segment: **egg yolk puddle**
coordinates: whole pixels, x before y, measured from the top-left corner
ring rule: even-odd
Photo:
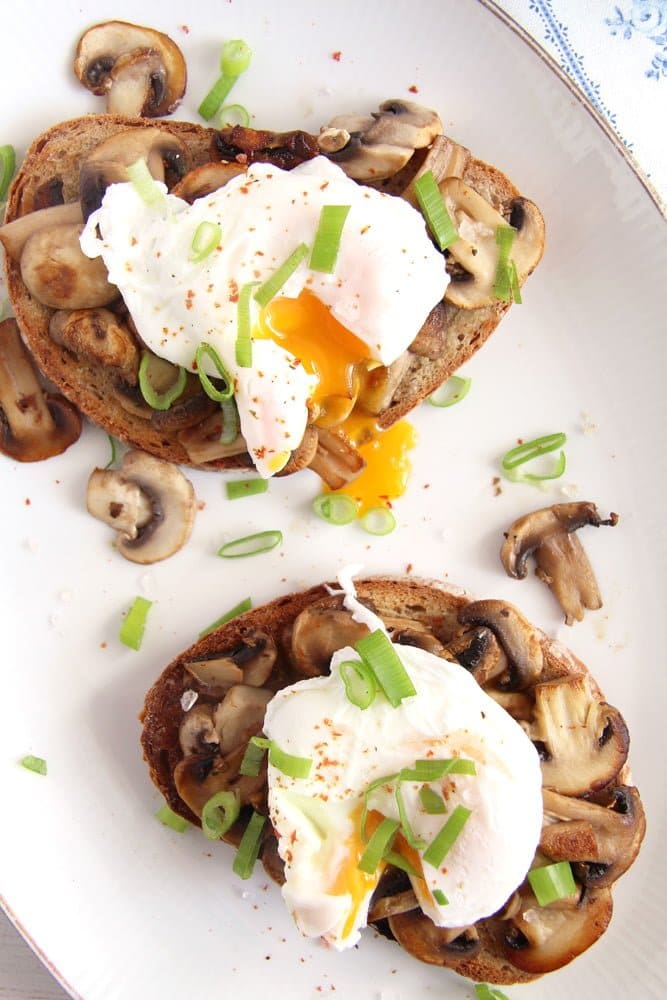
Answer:
[[[360,516],[375,506],[389,506],[391,500],[403,495],[406,490],[411,470],[409,451],[417,445],[417,431],[408,421],[402,420],[385,430],[380,428],[375,417],[355,410],[342,424],[342,430],[359,451],[366,463],[364,470],[352,481],[336,491],[350,496],[358,501]]]

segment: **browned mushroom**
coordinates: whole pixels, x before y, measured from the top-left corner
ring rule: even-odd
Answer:
[[[183,176],[173,188],[171,193],[191,203],[195,200],[221,188],[234,177],[246,172],[246,168],[237,163],[213,162],[195,168]]]
[[[81,224],[83,220],[81,206],[79,201],[41,209],[22,216],[0,227],[0,241],[3,245],[8,256],[13,260],[18,262],[28,239],[38,232],[50,229],[54,226],[66,224]]]
[[[220,738],[221,751],[226,755],[248,741],[250,737],[261,730],[267,705],[275,693],[269,689],[241,684],[230,687],[222,701],[216,708],[214,714],[215,725]]]
[[[508,658],[491,629],[485,626],[477,626],[461,630],[447,645],[448,654],[468,670],[481,687],[496,679],[501,683],[510,683],[510,672]]]
[[[596,610],[603,606],[593,570],[575,532],[585,525],[599,526],[604,525],[616,526],[619,516],[613,512],[607,519],[602,518],[593,502],[579,502],[557,504],[531,512],[516,520],[506,534],[501,551],[501,560],[508,575],[517,579],[526,578],[528,557],[534,556],[537,564],[536,575],[549,585],[565,614],[566,625],[583,619],[585,609]]]
[[[239,775],[239,768],[245,752],[245,744],[224,757],[207,754],[194,754],[183,758],[176,766],[174,772],[174,783],[179,796],[197,816],[201,816],[204,805],[215,794],[220,791],[232,790],[238,793],[240,803],[261,806],[266,794],[266,768],[263,764],[257,777]]]
[[[531,685],[543,670],[543,655],[540,640],[536,631],[523,615],[513,605],[497,600],[482,600],[465,605],[458,618],[462,624],[482,624],[492,630],[509,660],[510,676],[508,683],[504,686],[514,690],[520,690]]]
[[[81,419],[75,408],[62,396],[43,393],[31,359],[22,342],[16,321],[10,318],[0,322],[0,452],[14,459],[23,462],[35,462],[60,454],[79,438],[82,426]]]
[[[101,365],[117,369],[125,380],[131,384],[136,381],[139,364],[139,350],[135,339],[126,325],[111,310],[100,308],[95,309],[59,310],[51,316],[49,327],[50,336],[57,343],[76,354]]]
[[[345,435],[334,430],[323,428],[318,428],[318,442],[315,454],[308,467],[316,472],[331,490],[339,489],[356,478],[363,470],[366,463],[362,456]]]
[[[244,684],[259,688],[268,680],[277,658],[276,644],[268,632],[250,627],[244,631],[241,641],[232,648],[221,651],[211,658],[188,661],[184,665],[187,671],[205,688],[207,693],[216,696],[224,695],[225,691],[235,685]]]
[[[210,703],[197,703],[185,713],[179,727],[179,741],[182,752],[186,757],[195,754],[210,754],[216,751],[220,741],[213,719],[214,706]]]
[[[437,183],[449,177],[462,178],[471,156],[469,149],[458,144],[445,135],[436,135],[421,165],[408,185],[400,195],[417,209],[418,205],[415,190],[415,183],[425,172],[430,171]]]
[[[106,267],[101,258],[91,259],[84,254],[80,247],[79,238],[83,228],[79,223],[63,223],[37,231],[26,240],[20,259],[21,276],[30,293],[41,303],[54,309],[83,309],[105,306],[119,297],[118,288],[109,283]]]
[[[297,448],[292,452],[288,461],[276,476],[282,477],[293,474],[310,465],[315,455],[318,444],[318,434],[316,429],[310,425],[307,426],[301,441]]]
[[[482,946],[476,926],[453,928],[438,927],[419,908],[408,912],[398,913],[389,917],[389,926],[396,940],[410,953],[423,962],[440,966],[456,967],[457,963],[478,953]]]
[[[357,402],[360,408],[371,414],[376,415],[389,407],[397,388],[410,367],[411,359],[408,351],[404,351],[399,357],[388,366],[381,365],[362,372]]]
[[[321,675],[328,670],[333,653],[344,646],[352,645],[369,632],[367,625],[354,621],[351,613],[339,607],[323,606],[307,607],[295,620],[291,634],[291,651],[293,664],[300,674],[307,677]]]

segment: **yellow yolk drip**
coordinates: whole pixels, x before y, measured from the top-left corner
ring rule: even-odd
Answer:
[[[401,420],[385,431],[379,428],[375,417],[355,411],[343,422],[342,429],[364,458],[367,465],[360,475],[337,492],[348,494],[358,500],[360,515],[375,506],[389,506],[391,500],[403,495],[407,487],[411,466],[408,453],[417,443],[416,429],[407,420]]]
[[[347,937],[354,928],[358,909],[368,892],[375,889],[385,865],[381,862],[374,874],[370,875],[362,871],[357,867],[366,846],[361,840],[360,829],[361,807],[353,814],[354,824],[354,831],[345,841],[345,860],[338,869],[334,879],[327,891],[333,895],[351,895],[352,904],[342,932],[342,938]],[[367,832],[370,838],[383,817],[374,810],[368,813]]]

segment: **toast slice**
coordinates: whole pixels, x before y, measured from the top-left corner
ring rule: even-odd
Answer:
[[[576,897],[539,907],[526,880],[497,914],[464,928],[438,929],[420,909],[405,873],[389,864],[382,875],[369,909],[369,922],[422,961],[449,968],[474,980],[503,984],[525,982],[568,963],[598,939],[611,919],[613,882],[632,864],[644,836],[645,818],[637,789],[630,783],[627,759],[628,731],[619,712],[608,704],[585,666],[573,654],[532,627],[514,606],[492,600],[474,601],[462,591],[427,579],[381,577],[354,581],[358,599],[382,618],[394,642],[416,646],[459,664],[526,730],[540,754],[543,779],[544,821],[536,864],[570,860],[576,881]],[[253,810],[268,815],[266,765],[255,778],[237,773],[250,738],[262,732],[265,702],[280,688],[309,676],[328,673],[330,656],[337,649],[354,642],[364,630],[344,607],[335,585],[324,584],[299,593],[293,593],[241,615],[194,644],[169,665],[148,692],[142,712],[142,747],[152,780],[175,813],[198,825],[204,802],[221,790],[236,791],[242,805],[239,817],[222,839],[237,847]],[[268,874],[279,884],[285,879],[273,829],[266,825],[259,856]],[[258,704],[232,711],[239,685],[254,686]],[[220,750],[223,728],[216,708],[224,703],[226,749]]]
[[[219,416],[195,376],[189,376],[185,394],[167,412],[151,410],[137,389],[137,374],[141,345],[122,301],[112,299],[106,311],[106,325],[79,309],[65,339],[56,331],[69,324],[61,309],[54,324],[54,308],[43,304],[29,291],[22,276],[21,253],[2,235],[8,231],[0,228],[0,237],[8,251],[6,265],[9,296],[25,341],[43,373],[94,423],[132,446],[169,461],[202,468],[220,469],[246,467],[252,463],[241,440],[219,454],[207,446],[221,437]],[[227,160],[236,165],[264,159],[289,168],[319,152],[316,137],[298,131],[279,135],[235,127],[221,132],[180,121],[159,121],[104,115],[74,119],[54,126],[32,143],[10,192],[6,217],[7,223],[40,209],[64,203],[74,208],[80,194],[82,165],[106,139],[124,132],[153,129],[174,137],[185,147],[178,173]],[[381,427],[388,427],[424,400],[483,345],[508,309],[508,303],[495,298],[481,307],[462,307],[446,300],[434,309],[399,366],[381,370],[381,399],[375,395],[374,412]],[[472,157],[467,151],[441,136],[437,138],[464,154],[455,158],[457,177],[511,224],[521,226],[526,204],[541,221],[538,211],[499,170]],[[397,177],[375,185],[393,193],[408,187],[417,170],[429,167],[430,150],[419,150]],[[131,358],[121,364],[115,356],[107,357],[99,346],[108,339],[108,313],[124,335]],[[318,441],[310,426],[286,471],[296,471],[311,462]],[[454,289],[475,287],[475,279],[454,260],[447,258]],[[166,181],[172,188],[177,178],[167,173]],[[534,261],[542,255],[543,231],[540,246]]]

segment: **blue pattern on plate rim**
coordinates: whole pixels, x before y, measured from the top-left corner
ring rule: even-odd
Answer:
[[[612,35],[619,36],[624,40],[630,40],[635,32],[650,39],[660,50],[655,55],[649,68],[644,71],[647,78],[658,80],[662,77],[667,77],[667,0],[634,0],[629,13],[625,13],[619,6],[615,6],[615,17],[604,19]]]

